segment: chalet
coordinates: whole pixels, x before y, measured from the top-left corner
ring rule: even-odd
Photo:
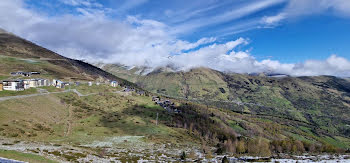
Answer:
[[[50,86],[50,81],[46,79],[36,79],[38,82],[38,87],[45,86]]]
[[[175,107],[175,103],[169,100],[161,100],[160,97],[156,96],[153,96],[152,99],[152,101],[155,101],[155,105],[156,104],[162,107],[169,112],[176,113],[181,113],[181,110],[179,110]]]
[[[24,84],[23,80],[6,80],[8,81],[3,81],[3,88],[4,90],[17,91],[23,91],[24,89]]]
[[[152,102],[153,101],[157,102],[160,101],[160,97],[158,96],[153,96],[152,98]]]
[[[3,91],[3,83],[0,83],[0,91]]]
[[[38,80],[36,79],[27,79],[29,80],[25,80],[23,81],[25,86],[25,89],[31,88],[35,88],[39,86]]]
[[[143,91],[138,91],[136,92],[137,94],[138,95],[142,96],[145,95],[145,92]]]
[[[69,85],[69,83],[64,82],[60,80],[54,79],[53,78],[53,83],[51,84],[57,88],[65,88],[66,85]]]
[[[111,81],[110,85],[113,87],[117,87],[118,86],[118,82],[116,81]]]

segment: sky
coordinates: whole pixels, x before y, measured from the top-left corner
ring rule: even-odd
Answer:
[[[350,78],[350,0],[199,0],[52,0],[0,0],[0,28],[43,46],[64,56],[85,61],[91,63],[106,63],[121,64],[132,67],[137,66],[149,67],[150,70],[160,67],[169,66],[177,70],[187,70],[197,67],[206,67],[225,72],[246,73],[277,73],[300,76],[331,75]]]

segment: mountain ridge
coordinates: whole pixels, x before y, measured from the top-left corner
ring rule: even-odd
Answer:
[[[66,79],[81,80],[99,80],[103,81],[108,80],[116,80],[122,83],[126,83],[131,84],[131,83],[117,77],[89,63],[84,62],[79,60],[71,59],[63,56],[52,51],[37,45],[36,44],[9,33],[4,30],[1,30],[0,35],[0,47],[1,51],[0,56],[3,63],[7,64],[6,66],[2,65],[0,72],[0,76],[9,77],[9,73],[15,71],[37,71],[42,72],[43,77]],[[27,62],[21,62],[22,60]]]
[[[253,114],[278,116],[312,124],[320,127],[327,128],[328,131],[321,131],[330,134],[336,133],[345,136],[350,132],[350,128],[343,126],[350,122],[350,84],[349,80],[332,76],[316,76],[312,77],[308,76],[294,77],[287,76],[279,77],[272,77],[264,75],[254,75],[231,73],[230,74],[206,68],[198,68],[187,71],[173,72],[169,72],[155,71],[146,75],[136,75],[134,70],[127,70],[111,65],[106,65],[103,69],[115,75],[130,81],[135,82],[138,86],[151,92],[170,97],[188,100],[203,104],[216,106],[220,108],[225,108],[237,112],[243,112],[249,114]]]

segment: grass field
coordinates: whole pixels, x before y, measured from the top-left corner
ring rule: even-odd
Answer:
[[[31,89],[27,89],[23,91],[10,91],[6,90],[0,91],[0,97],[11,96],[24,95],[33,94],[37,93],[37,89],[35,88],[29,88]]]
[[[0,149],[0,157],[11,159],[22,161],[33,163],[57,163],[57,162],[46,158],[38,155],[26,153],[17,152],[17,151],[8,150],[4,150]]]

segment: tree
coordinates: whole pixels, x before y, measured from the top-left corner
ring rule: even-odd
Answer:
[[[246,151],[246,149],[244,141],[238,141],[236,148],[236,152],[239,154],[245,153]]]
[[[186,155],[185,151],[183,151],[180,157],[182,161],[183,160],[186,160]]]
[[[225,155],[222,160],[222,163],[229,163],[229,161],[227,157]]]
[[[298,152],[300,153],[304,153],[305,151],[305,150],[304,146],[302,142],[298,140],[297,139],[294,143],[296,147]]]
[[[232,154],[236,153],[236,148],[235,143],[233,143],[231,139],[228,139],[228,140],[224,142],[224,148],[227,153]]]

